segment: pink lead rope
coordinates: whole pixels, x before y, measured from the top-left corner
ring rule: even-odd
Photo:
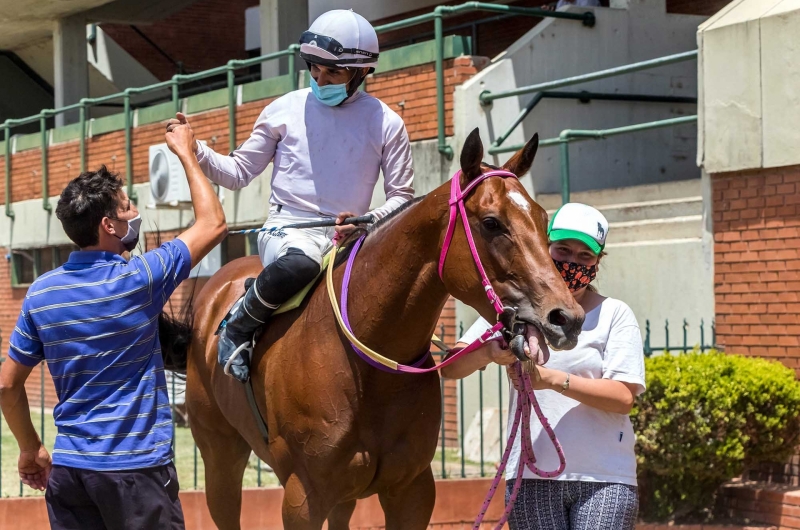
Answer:
[[[522,427],[521,452],[516,477],[508,503],[495,529],[499,530],[507,521],[516,501],[525,468],[542,478],[551,478],[560,475],[565,468],[566,460],[561,446],[551,426],[542,412],[534,393],[528,373],[522,370],[521,364],[517,362],[514,367],[523,385],[523,391],[518,393],[517,405],[513,424],[501,462],[478,516],[473,526],[474,530],[479,529],[503,475],[521,423]],[[464,202],[467,195],[480,183],[490,177],[517,178],[515,174],[502,170],[494,170],[478,176],[462,191],[460,186],[461,170],[452,177],[449,221],[439,260],[438,273],[442,277],[446,259],[455,231],[457,220],[460,215],[468,244],[487,296],[498,316],[503,313],[503,307],[491,285],[477,251],[467,218]],[[559,458],[559,467],[553,471],[542,471],[537,467],[530,433],[531,409],[532,407],[551,440]],[[438,370],[477,349],[484,343],[493,339],[493,335],[504,328],[503,323],[499,321],[477,339],[436,366],[428,368],[398,364],[397,373],[425,373]],[[351,270],[364,236],[357,241],[347,260],[341,295],[343,325],[352,333],[347,314],[347,302]],[[356,346],[351,345],[360,357],[373,366],[379,365]],[[427,359],[427,355],[422,358],[418,364]],[[377,366],[381,369],[391,371],[383,366]]]
[[[565,468],[566,460],[561,446],[552,428],[541,410],[532,387],[528,373],[522,370],[521,364],[517,362],[514,367],[524,387],[524,392],[518,392],[517,405],[512,429],[510,430],[506,448],[494,479],[473,526],[473,530],[479,529],[504,473],[520,426],[522,421],[522,435],[520,457],[516,477],[508,503],[501,518],[494,529],[500,530],[507,521],[516,501],[525,468],[542,478],[550,478],[560,475]],[[488,298],[499,316],[503,311],[503,307],[491,285],[477,251],[467,218],[464,202],[467,195],[482,181],[493,176],[518,178],[514,174],[503,170],[495,170],[483,174],[475,179],[462,191],[460,186],[461,172],[457,172],[451,180],[450,218],[440,257],[438,270],[440,278],[442,278],[445,261],[455,230],[459,213],[472,256]],[[559,458],[559,467],[553,471],[542,471],[535,464],[536,460],[532,446],[530,430],[530,412],[532,407],[551,440]],[[499,322],[464,350],[469,349],[478,342],[482,343],[504,326]]]

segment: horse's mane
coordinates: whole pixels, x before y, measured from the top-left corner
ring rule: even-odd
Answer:
[[[377,232],[390,223],[403,212],[424,199],[427,195],[424,195],[414,198],[404,203],[381,219],[366,228],[359,228],[349,236],[344,247],[337,255],[333,267],[337,267],[349,257],[355,243],[362,234],[368,237],[372,234]]]

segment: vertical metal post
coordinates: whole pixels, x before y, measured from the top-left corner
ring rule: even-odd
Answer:
[[[715,319],[712,319],[711,329],[712,333],[712,339],[711,348],[716,349],[717,346],[716,341],[716,332]]]
[[[262,467],[260,458],[257,457],[257,487],[261,487],[262,483],[261,476]]]
[[[40,363],[41,370],[40,375],[40,383],[41,387],[40,396],[40,408],[41,418],[40,435],[42,444],[46,444],[45,439],[45,363]]]
[[[441,472],[441,478],[446,478],[445,459],[445,405],[444,382],[443,378],[440,383],[442,400],[441,398],[441,405],[442,409],[441,414]]]
[[[125,134],[125,168],[128,197],[135,202],[136,198],[133,186],[132,161],[133,156],[132,151],[132,121],[130,99],[130,89],[126,89],[123,96],[124,108]]]
[[[296,56],[298,45],[293,43],[289,48],[292,52],[288,57],[288,71],[291,76],[292,86],[293,92],[299,88],[299,72],[296,71]]]
[[[485,477],[484,468],[484,441],[483,418],[483,370],[478,370],[479,384],[479,418],[480,440],[480,473],[481,477]]]
[[[683,324],[683,353],[686,353],[688,348],[687,340],[688,324],[687,320],[684,317]]]
[[[235,79],[235,72],[233,66],[233,61],[229,61],[227,69],[228,108],[229,145],[229,150],[232,154],[236,147],[236,88],[234,83]]]
[[[176,389],[175,386],[175,376],[174,372],[171,372],[171,391],[172,395],[171,404],[172,431],[172,441],[173,453],[175,453],[177,448],[176,429],[175,396]]]
[[[193,443],[194,448],[193,453],[193,460],[194,482],[194,489],[197,490],[198,486],[198,476],[197,472],[198,468],[198,464],[197,451],[198,451],[196,443]]]
[[[704,319],[701,318],[700,327],[700,344],[701,352],[705,353],[706,346],[704,336]]]
[[[459,380],[459,395],[460,415],[460,438],[461,460],[461,477],[465,479],[465,456],[464,423],[464,391],[463,378]]]
[[[652,354],[652,349],[650,343],[650,322],[648,318],[646,321],[645,331],[644,350],[644,355],[649,358]]]
[[[569,141],[565,139],[559,144],[560,152],[562,195],[562,204],[567,204],[570,200],[570,179],[569,156]]]
[[[176,113],[180,111],[179,88],[179,75],[175,74],[172,78],[172,88],[171,86],[172,93],[172,100],[174,111]]]
[[[499,421],[499,437],[500,459],[502,459],[503,451],[503,423],[502,408],[503,398],[502,394],[503,386],[503,378],[502,367],[498,366],[498,371],[499,379],[498,377],[499,389],[498,399]]]
[[[13,220],[15,215],[11,206],[11,143],[10,124],[4,124],[5,130],[5,153],[4,157],[5,173],[5,215]]]
[[[79,135],[80,149],[80,172],[84,173],[86,170],[86,98],[80,99],[79,117],[80,137]]]
[[[453,158],[453,150],[446,144],[445,102],[443,61],[444,53],[443,20],[443,6],[437,6],[434,12],[435,50],[435,64],[437,99],[437,126],[438,148],[439,152],[444,155],[450,160]]]
[[[49,204],[48,175],[48,147],[46,123],[47,114],[45,110],[43,110],[40,115],[41,152],[41,156],[42,174],[41,178],[42,184],[42,206],[44,210],[49,212],[52,211],[51,205]]]
[[[665,349],[668,353],[670,351],[669,340],[669,325],[668,320],[669,319],[665,320]]]

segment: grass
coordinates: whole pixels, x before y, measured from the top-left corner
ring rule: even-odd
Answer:
[[[182,490],[205,489],[205,473],[202,457],[194,442],[189,428],[177,426],[175,433],[175,462]],[[3,416],[0,426],[1,431],[0,442],[0,493],[3,497],[36,496],[44,494],[23,486],[21,490],[17,470],[18,446]],[[252,454],[243,479],[243,487],[278,486],[277,477]],[[458,449],[445,448],[444,468],[446,478],[457,478],[462,476],[462,462]],[[51,413],[45,412],[44,441],[47,448],[52,451],[56,431]],[[463,465],[465,476],[480,476],[480,463],[465,460]],[[441,449],[437,449],[432,465],[434,476],[442,477],[442,456]],[[42,415],[40,411],[31,411],[33,423],[38,432],[41,432]],[[486,463],[484,469],[484,476],[493,476],[495,469],[494,464]]]
[[[186,427],[176,427],[175,438],[175,461],[180,484],[182,490],[205,489],[205,476],[202,458],[194,443],[190,429]],[[44,494],[24,486],[21,488],[17,470],[18,446],[3,416],[0,425],[0,494],[4,497],[29,496],[38,496]],[[243,487],[278,486],[277,477],[252,454],[243,479]],[[45,412],[44,444],[52,452],[56,431],[51,413]],[[42,415],[40,411],[31,411],[31,417],[37,432],[41,432]]]

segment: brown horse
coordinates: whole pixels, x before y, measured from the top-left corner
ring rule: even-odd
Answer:
[[[256,347],[251,371],[257,404],[270,430],[269,444],[265,443],[250,411],[242,384],[223,374],[217,363],[215,328],[242,292],[245,279],[256,276],[262,268],[257,256],[235,260],[213,276],[197,296],[187,366],[186,402],[193,434],[205,464],[207,502],[213,519],[221,530],[239,529],[242,478],[251,450],[272,467],[285,490],[282,514],[285,528],[319,530],[327,518],[331,530],[347,529],[357,499],[377,494],[385,513],[387,529],[426,529],[436,496],[431,465],[437,443],[441,412],[439,379],[436,374],[414,375],[381,372],[357,357],[336,322],[323,281],[316,286],[300,308],[272,319]],[[355,335],[393,360],[408,364],[426,352],[448,294],[474,307],[489,321],[497,318],[482,288],[461,227],[456,230],[441,280],[436,269],[448,220],[449,182],[372,227],[354,264],[349,313]],[[557,350],[575,345],[584,316],[557,272],[547,250],[545,211],[532,200],[516,178],[490,178],[479,185],[466,201],[469,220],[485,270],[503,304],[519,308],[518,318],[531,324],[529,333],[541,332]],[[468,137],[461,155],[462,187],[483,172],[483,146],[476,130]],[[538,146],[537,136],[503,167],[519,176],[528,172]],[[338,296],[344,267],[337,267],[334,278]]]

